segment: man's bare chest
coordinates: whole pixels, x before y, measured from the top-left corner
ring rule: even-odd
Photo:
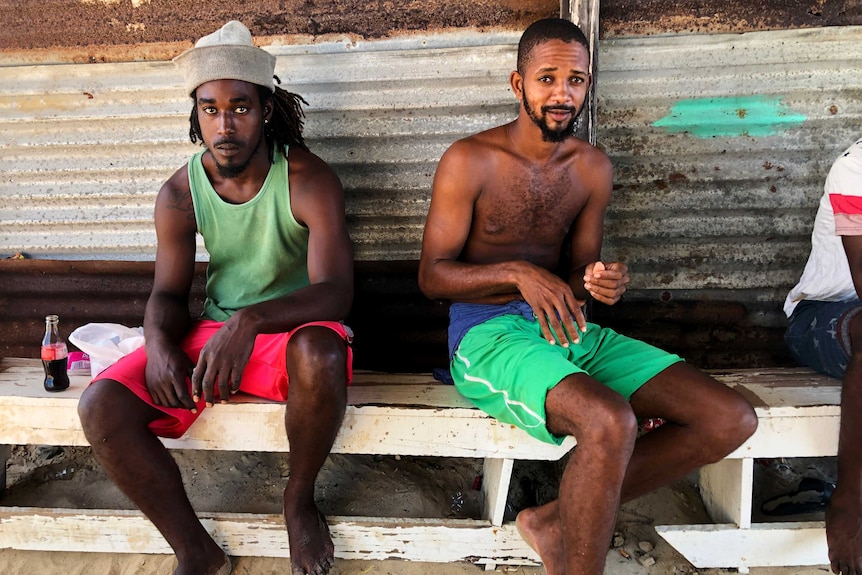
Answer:
[[[513,171],[502,174],[486,185],[476,203],[474,211],[474,230],[491,240],[495,239],[505,242],[521,238],[525,241],[554,242],[561,240],[568,232],[574,220],[585,204],[587,195],[580,182],[574,181],[568,170],[547,171],[536,170],[532,171]]]

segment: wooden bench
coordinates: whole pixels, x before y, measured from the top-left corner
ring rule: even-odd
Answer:
[[[435,562],[469,561],[492,568],[499,564],[536,564],[539,558],[523,541],[512,523],[502,523],[514,459],[557,460],[575,445],[571,438],[558,447],[541,443],[517,428],[496,421],[476,409],[458,394],[453,386],[441,384],[428,375],[398,375],[369,372],[356,374],[356,381],[349,389],[348,405],[342,428],[333,446],[333,453],[464,457],[483,458],[484,513],[482,520],[372,518],[368,517],[330,517],[336,557],[367,560],[395,558]],[[172,553],[170,548],[149,521],[137,511],[18,507],[0,507],[0,547],[27,550],[160,553]],[[90,378],[86,375],[72,375],[70,390],[51,394],[42,389],[43,371],[38,359],[0,359],[0,459],[7,461],[11,445],[87,445],[77,414],[77,400]],[[248,398],[207,409],[182,439],[163,441],[169,448],[287,452],[289,447],[283,428],[283,405]],[[290,556],[282,515],[214,513],[201,515],[202,522],[229,554],[236,556]]]
[[[802,368],[713,372],[719,380],[743,393],[755,407],[759,420],[758,430],[747,442],[721,462],[705,467],[700,472],[700,490],[708,512],[715,523],[708,525],[670,525],[657,527],[657,532],[698,568],[718,567],[735,568],[746,574],[751,567],[824,565],[828,563],[824,523],[811,521],[752,523],[754,460],[760,458],[782,458],[835,456],[837,452],[840,411],[840,381]]]
[[[538,442],[517,428],[496,422],[471,406],[452,387],[438,383],[428,375],[357,373],[356,382],[349,390],[349,406],[333,453],[484,457],[484,517],[478,520],[330,517],[337,557],[356,559],[396,558],[436,562],[470,561],[491,568],[499,564],[537,564],[538,558],[503,517],[514,459],[559,460],[575,443],[571,438],[558,448]],[[751,567],[825,564],[827,555],[823,522],[752,523],[754,460],[758,458],[834,456],[837,452],[840,382],[801,368],[713,372],[714,377],[745,395],[755,407],[760,422],[756,434],[723,461],[700,470],[700,490],[714,525],[658,525],[657,532],[698,568],[733,567],[744,573]],[[0,549],[170,553],[169,547],[142,513],[129,511],[0,507]],[[0,446],[5,459],[15,444],[86,445],[76,412],[77,399],[89,379],[85,376],[72,376],[71,390],[53,395],[41,389],[42,370],[37,359],[0,359]],[[247,398],[239,402],[209,408],[181,440],[164,440],[170,448],[289,452],[283,429],[283,406]],[[281,515],[202,513],[202,521],[231,555],[290,556]]]

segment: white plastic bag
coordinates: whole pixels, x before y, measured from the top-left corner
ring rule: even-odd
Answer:
[[[94,377],[124,356],[130,353],[144,344],[143,327],[130,328],[120,324],[110,323],[90,323],[75,329],[69,336],[69,341],[90,357],[91,376]]]

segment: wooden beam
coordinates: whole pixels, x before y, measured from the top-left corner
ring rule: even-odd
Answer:
[[[537,565],[540,559],[522,540],[513,524],[493,527],[488,521],[462,520],[360,518],[332,517],[329,522],[337,557],[347,559],[377,560],[390,559],[446,563],[455,562],[490,563],[516,565]],[[41,508],[6,508],[0,511],[0,548],[41,551],[74,551],[120,553],[173,553],[170,548],[152,524],[138,511],[72,510]],[[236,556],[289,557],[289,546],[282,516],[226,513],[200,514],[202,523],[229,555]]]
[[[828,565],[828,553],[823,522],[797,522],[793,523],[773,523],[753,524],[750,529],[740,529],[735,525],[684,525],[656,526],[657,533],[667,541],[697,568],[738,568],[786,566]]]
[[[498,526],[502,525],[513,468],[514,459],[485,458],[484,465],[482,488],[484,495],[484,518],[490,521],[492,525]]]
[[[753,491],[753,459],[725,459],[716,463],[702,467],[699,472],[699,486],[704,505],[712,520],[717,523],[732,523],[742,528],[747,528],[751,526],[751,514]]]
[[[560,16],[578,25],[586,37],[590,45],[590,71],[592,80],[587,97],[587,108],[583,113],[583,117],[579,127],[575,132],[578,137],[593,144],[596,144],[597,111],[596,100],[596,84],[599,69],[598,62],[599,16],[600,0],[560,0]]]
[[[516,427],[496,421],[467,402],[453,386],[435,383],[430,376],[365,373],[358,377],[359,383],[348,389],[348,405],[342,426],[333,446],[333,453],[475,457],[557,460],[575,445],[571,437],[561,446],[542,443]],[[52,394],[41,387],[41,368],[36,360],[4,360],[0,362],[0,444],[88,445],[77,414],[77,401],[90,378],[73,374],[69,390]],[[237,396],[228,404],[218,404],[204,411],[199,419],[181,439],[163,441],[170,448],[282,452],[290,451],[284,428],[284,405],[246,396]],[[398,380],[411,382],[397,385]]]

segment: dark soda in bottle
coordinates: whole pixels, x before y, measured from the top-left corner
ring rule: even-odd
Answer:
[[[70,383],[67,371],[68,352],[66,344],[59,332],[59,321],[57,315],[48,315],[45,319],[46,326],[41,348],[41,357],[45,374],[44,386],[47,391],[54,392],[68,389]]]

